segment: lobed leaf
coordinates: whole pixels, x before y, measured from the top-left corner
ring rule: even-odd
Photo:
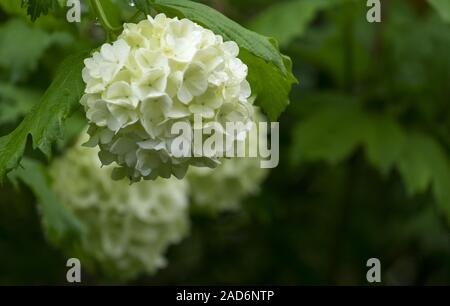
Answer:
[[[285,47],[295,38],[301,35],[306,31],[307,27],[313,20],[317,13],[321,10],[336,3],[336,0],[294,0],[296,1],[281,2],[273,5],[263,12],[255,17],[250,24],[250,28],[256,31],[275,38],[277,39],[281,46]]]
[[[62,134],[62,124],[75,108],[77,108],[84,89],[84,84],[81,77],[81,72],[83,65],[83,60],[86,54],[80,54],[71,56],[62,62],[54,80],[38,104],[35,105],[31,111],[14,131],[7,135],[0,138],[0,182],[7,172],[17,167],[23,155],[28,136],[32,136],[33,149],[39,149],[48,156],[50,155],[51,144]]]
[[[27,9],[27,13],[30,17],[32,21],[35,21],[41,14],[43,15],[47,15],[50,11],[55,9],[56,8],[58,4],[57,0],[22,0],[22,7],[26,7]]]
[[[336,104],[326,106],[310,115],[297,125],[294,131],[294,141],[291,151],[291,157],[294,164],[311,161],[325,161],[331,163],[338,163],[347,158],[359,147],[363,147],[370,163],[378,169],[382,174],[386,175],[395,167],[403,179],[407,193],[413,195],[425,192],[430,188],[441,210],[445,212],[450,222],[450,162],[443,148],[438,142],[428,135],[413,131],[406,131],[393,119],[386,116],[371,114],[364,111],[353,105],[342,105]]]

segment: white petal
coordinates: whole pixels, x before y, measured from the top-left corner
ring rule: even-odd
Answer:
[[[114,62],[116,59],[113,48],[110,44],[106,43],[102,45],[100,51],[101,56],[106,60],[112,62]]]
[[[239,46],[233,41],[226,41],[228,42],[224,42],[222,46],[222,50],[229,56],[232,57],[237,57],[239,53]]]
[[[182,85],[178,91],[177,96],[177,97],[182,103],[187,104],[193,99],[193,95],[192,95],[187,87],[188,86]]]

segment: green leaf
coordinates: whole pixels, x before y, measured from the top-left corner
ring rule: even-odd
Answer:
[[[402,153],[397,162],[399,171],[405,183],[407,190],[410,195],[421,193],[426,191],[431,187],[432,192],[440,209],[445,213],[450,223],[450,163],[447,155],[445,151],[439,143],[429,136],[422,133],[414,132],[408,134],[407,141]]]
[[[275,40],[256,33],[245,28],[223,15],[219,12],[203,4],[185,0],[156,0],[148,2],[159,12],[163,12],[170,16],[185,17],[211,30],[215,33],[221,35],[226,41],[230,40],[234,41],[240,46],[241,50],[240,58],[246,63],[249,69],[249,77],[253,92],[257,95],[256,103],[261,105],[271,120],[275,120],[285,108],[288,103],[290,89],[293,83],[297,82],[292,73],[292,63],[287,57],[282,55],[279,50]],[[273,92],[274,89],[281,91],[277,92]]]
[[[292,84],[296,83],[295,78],[282,75],[273,64],[265,62],[263,59],[253,56],[247,50],[241,50],[240,57],[249,67],[248,80],[250,82],[253,94],[257,95],[256,103],[261,106],[271,121],[275,121],[288,105],[289,103],[289,94],[291,90]],[[290,67],[291,63],[287,63],[287,67]],[[290,61],[290,59],[286,59],[286,61]]]
[[[269,8],[256,17],[250,24],[250,28],[265,35],[273,37],[277,39],[281,46],[285,47],[295,38],[303,34],[316,15],[320,10],[336,3],[336,0],[294,0],[296,1],[281,2],[269,7]]]
[[[33,28],[20,19],[12,19],[0,27],[0,67],[11,70],[11,80],[14,82],[20,80],[28,73],[36,69],[39,60],[47,49],[53,44],[66,45],[72,41],[72,37],[69,33],[60,32],[48,33],[36,28]]]
[[[294,139],[291,153],[292,163],[323,161],[333,164],[345,160],[360,147],[364,148],[369,162],[385,176],[395,167],[401,176],[407,192],[410,196],[425,192],[431,188],[434,197],[440,208],[446,215],[450,222],[450,162],[446,153],[442,146],[429,135],[413,131],[406,131],[393,119],[386,116],[373,114],[363,111],[356,105],[344,105],[337,103],[326,105],[306,116],[294,129]]]
[[[41,14],[43,15],[47,15],[50,11],[55,9],[59,3],[55,0],[22,0],[22,6],[27,8],[27,13],[30,17],[32,21],[35,21]]]
[[[428,1],[432,7],[436,10],[443,20],[447,22],[450,22],[450,1],[446,0],[428,0]]]
[[[9,84],[0,82],[0,124],[13,123],[28,112],[35,103],[39,100],[40,94],[38,91],[32,89],[24,88],[17,87]]]
[[[434,196],[441,210],[445,212],[448,220],[450,224],[450,164],[447,157],[441,147],[439,147],[437,157],[433,162],[433,167],[434,171],[432,188]]]
[[[337,163],[348,157],[362,142],[362,135],[367,133],[369,126],[367,121],[361,116],[359,111],[352,106],[339,105],[335,107],[331,106],[327,107],[304,119],[294,130],[294,142],[291,156],[294,163],[298,163],[304,161],[314,161],[323,160],[332,164]]]
[[[151,6],[147,0],[133,0],[133,2],[138,10],[142,12],[146,15],[150,15],[151,13]]]
[[[430,139],[420,134],[408,135],[407,146],[402,155],[402,157],[399,161],[399,169],[405,182],[409,194],[412,195],[416,193],[425,192],[429,187],[433,174],[433,170],[430,165],[429,158],[435,151],[434,144]]]
[[[30,159],[25,158],[22,162],[22,167],[17,169],[7,176],[16,184],[18,179],[28,186],[33,192],[38,200],[38,207],[41,217],[43,226],[45,227],[48,240],[52,243],[59,245],[70,245],[79,240],[86,230],[83,224],[68,210],[59,202],[56,196],[52,191],[49,184],[49,180],[46,175],[45,168],[39,163]]]
[[[51,145],[62,133],[62,125],[64,121],[79,105],[79,101],[83,93],[84,85],[81,76],[81,71],[83,67],[83,60],[86,55],[84,53],[68,57],[62,64],[58,71],[54,80],[40,101],[24,119],[18,127],[10,134],[0,138],[0,182],[6,173],[16,167],[22,158],[29,134],[32,138],[33,149],[38,148],[48,156],[50,155]]]
[[[406,137],[404,132],[399,125],[390,117],[379,115],[367,115],[368,126],[367,133],[360,136],[365,147],[368,160],[386,177],[393,168],[403,152]]]

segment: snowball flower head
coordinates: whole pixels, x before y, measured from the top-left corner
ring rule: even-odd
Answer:
[[[63,157],[54,161],[50,168],[53,189],[62,204],[84,224],[87,230],[87,235],[83,236],[79,248],[66,250],[71,257],[79,257],[83,263],[88,266],[98,268],[99,272],[114,279],[123,280],[131,279],[141,273],[153,273],[166,264],[164,253],[170,245],[178,242],[188,234],[189,226],[187,190],[187,183],[174,178],[166,180],[145,181],[130,185],[125,181],[115,181],[110,179],[111,167],[102,167],[97,156],[97,149],[83,147],[79,144],[73,148],[69,149]]]
[[[204,168],[191,168],[188,172],[187,177],[190,187],[190,196],[192,200],[194,211],[216,214],[221,212],[238,210],[242,200],[249,196],[257,195],[260,190],[260,186],[269,173],[269,169],[261,168],[261,159],[258,157],[250,158],[241,158],[225,159],[221,160],[221,164],[216,169]],[[254,109],[255,121],[261,122],[267,120],[256,106]],[[258,133],[259,142],[266,142],[268,134]],[[258,131],[257,125],[252,127]],[[245,145],[251,146],[250,141]],[[253,143],[252,145],[258,146],[258,143]]]
[[[119,178],[126,176],[135,181],[160,177],[168,178],[172,175],[182,179],[190,165],[215,167],[225,150],[218,150],[207,156],[197,156],[192,151],[191,157],[180,157],[171,150],[175,136],[170,129],[176,122],[186,122],[194,132],[194,118],[201,118],[204,128],[210,128],[213,123],[221,133],[226,134],[225,122],[241,122],[245,124],[252,121],[251,87],[246,79],[248,70],[247,66],[238,58],[239,48],[235,42],[230,41],[224,42],[223,38],[187,19],[168,18],[162,13],[154,18],[150,17],[136,24],[128,23],[116,41],[111,44],[106,43],[86,61],[82,77],[87,86],[82,100],[90,126],[89,133],[91,137],[89,144],[100,147],[100,158],[104,166],[114,162],[120,167],[115,169],[113,176]]]
[[[260,168],[260,160],[257,158],[233,158],[235,159],[224,160],[221,165],[215,169],[205,168],[191,168],[188,172],[187,176],[190,186],[190,190],[194,211],[210,213],[215,214],[221,212],[238,210],[242,200],[249,196],[255,195],[259,193],[261,184],[268,174],[268,169],[264,169]]]

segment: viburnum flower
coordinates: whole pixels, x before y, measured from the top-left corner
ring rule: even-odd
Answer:
[[[52,181],[52,188],[62,204],[80,220],[86,227],[87,233],[83,238],[79,247],[74,250],[66,249],[68,255],[78,257],[88,266],[99,268],[99,272],[114,279],[125,280],[130,279],[141,273],[153,273],[166,264],[164,253],[171,244],[177,243],[189,233],[188,198],[188,187],[186,182],[174,178],[166,180],[162,179],[151,181],[145,181],[130,185],[125,181],[115,181],[110,179],[111,171],[111,166],[102,168],[97,156],[98,149],[84,147],[79,143],[53,162],[49,170]]]
[[[114,172],[114,178],[128,177],[133,181],[162,177],[167,178],[173,175],[182,179],[190,165],[212,167],[216,167],[225,150],[218,149],[212,154],[197,156],[193,147],[191,156],[178,157],[173,151],[171,145],[177,135],[171,134],[171,128],[175,122],[187,122],[194,131],[194,118],[201,118],[204,126],[209,127],[213,124],[219,124],[221,133],[226,134],[225,122],[241,122],[245,124],[253,121],[251,91],[247,78],[248,68],[238,57],[239,46],[233,41],[224,42],[222,37],[187,19],[168,18],[162,13],[153,18],[150,16],[137,24],[124,24],[124,30],[115,42],[111,44],[106,43],[86,61],[82,77],[87,86],[82,100],[90,126],[89,133],[91,137],[88,145],[101,147],[99,156],[104,166],[115,162],[119,167]]]
[[[226,211],[234,211],[239,209],[242,200],[249,196],[257,195],[260,190],[260,185],[267,176],[268,170],[260,167],[260,158],[232,158],[234,159],[223,160],[221,164],[215,169],[194,167],[189,169],[187,176],[189,182],[192,201],[194,211],[199,211],[213,214]]]
[[[269,173],[268,169],[261,168],[261,158],[257,157],[245,157],[241,158],[222,159],[221,164],[216,169],[204,168],[190,168],[186,176],[190,186],[189,190],[193,208],[194,211],[212,213],[214,214],[227,211],[234,211],[240,209],[241,201],[247,197],[257,195],[260,190],[260,186]],[[254,107],[255,121],[261,122],[266,120],[260,110]],[[268,134],[258,133],[259,142],[266,142]],[[247,149],[250,145],[257,146],[260,144],[248,142]],[[252,128],[258,130],[256,123]]]

